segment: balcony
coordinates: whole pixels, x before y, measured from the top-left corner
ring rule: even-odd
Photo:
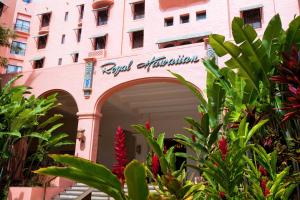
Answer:
[[[91,58],[104,58],[106,55],[106,50],[104,49],[98,49],[100,50],[95,50],[88,53],[88,57]]]
[[[93,4],[92,5],[93,9],[96,9],[109,6],[113,4],[114,2],[114,0],[93,0]]]
[[[39,30],[39,34],[48,34],[49,32],[49,26],[41,26]]]

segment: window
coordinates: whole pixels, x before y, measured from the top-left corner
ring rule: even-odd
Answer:
[[[180,18],[180,23],[182,24],[190,22],[189,21],[189,14],[184,14],[186,15],[181,15]]]
[[[44,58],[34,61],[34,67],[33,65],[34,69],[44,68],[43,67],[45,58]]]
[[[108,20],[108,9],[103,9],[105,10],[101,10],[97,12],[97,25],[100,26],[98,25],[103,25],[107,24]]]
[[[172,18],[174,17],[169,17],[171,18],[165,18],[164,21],[164,25],[165,27],[172,26],[173,26],[174,19]]]
[[[75,53],[73,56],[73,60],[75,63],[78,62],[79,57],[79,53]]]
[[[82,20],[83,19],[84,9],[84,5],[79,5],[79,19]]]
[[[31,0],[23,0],[23,2],[27,3],[31,3]]]
[[[206,11],[199,11],[201,12],[197,12],[196,15],[196,20],[198,21],[206,19]]]
[[[63,34],[61,40],[61,44],[64,44],[65,40],[65,34]]]
[[[11,45],[10,53],[12,54],[19,55],[25,55],[26,45],[26,44],[21,42],[13,41]]]
[[[41,27],[45,27],[49,26],[50,23],[51,13],[45,13],[47,14],[43,14],[42,17],[41,23]]]
[[[1,2],[0,3],[0,16],[1,16],[5,5]]]
[[[80,28],[78,29],[77,30],[77,42],[80,42],[81,38],[82,29]]]
[[[15,73],[22,72],[22,67],[20,66],[12,65],[8,64],[6,68],[6,72],[7,74],[11,73]]]
[[[29,33],[30,29],[30,22],[28,21],[23,20],[19,19],[17,19],[16,22],[15,26],[15,30],[21,31],[24,32]]]
[[[64,22],[65,21],[69,20],[68,19],[68,16],[69,12],[65,12]]]
[[[38,49],[44,49],[46,47],[48,35],[42,35],[44,36],[40,36],[38,39]]]
[[[94,50],[96,50],[105,49],[106,43],[106,36],[101,36],[103,37],[99,37],[95,38],[94,45]]]
[[[252,27],[256,29],[257,28],[261,28],[262,26],[261,18],[262,8],[255,8],[257,9],[246,10],[241,12],[241,14],[245,24],[248,24],[252,26]]]
[[[132,35],[132,48],[139,48],[143,47],[144,37],[144,31],[135,31],[137,32],[133,32]]]
[[[133,16],[134,20],[139,19],[140,19],[144,18],[145,12],[145,3],[143,2],[139,2],[141,3],[137,3],[133,4],[133,12],[134,10]]]
[[[62,63],[62,58],[59,58],[58,61],[58,65],[61,65]]]

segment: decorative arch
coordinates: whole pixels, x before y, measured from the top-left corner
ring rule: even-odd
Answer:
[[[161,82],[165,82],[177,84],[182,84],[174,77],[148,77],[146,78],[141,78],[128,81],[121,83],[105,91],[97,100],[95,104],[94,113],[98,113],[101,109],[101,108],[108,99],[115,93],[122,90],[130,87],[133,86],[141,84],[150,83]],[[190,82],[191,84],[201,92],[201,89],[194,84]]]
[[[74,101],[74,104],[75,102],[77,113],[79,109],[78,107],[78,103],[74,97],[71,93],[65,90],[61,89],[52,89],[54,90],[49,90],[44,92],[37,96],[40,98],[41,97],[46,97],[51,94],[56,93],[64,93],[71,97],[72,101]]]

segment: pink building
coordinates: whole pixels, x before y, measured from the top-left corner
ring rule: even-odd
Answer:
[[[276,13],[280,13],[285,28],[295,15],[299,15],[299,0],[245,0],[241,1],[233,0],[101,0],[26,0],[2,0],[0,4],[2,13],[0,23],[5,25],[15,30],[18,36],[12,43],[13,49],[1,49],[0,53],[10,59],[5,73],[12,73],[21,72],[24,76],[17,82],[33,88],[32,92],[37,96],[49,95],[56,92],[60,93],[59,100],[63,105],[56,111],[64,114],[65,131],[76,141],[76,146],[65,149],[60,153],[69,153],[95,161],[100,162],[110,167],[114,161],[113,148],[113,140],[115,131],[118,125],[122,126],[128,134],[128,149],[130,158],[144,160],[149,149],[141,137],[132,133],[130,125],[150,120],[157,132],[166,132],[167,138],[172,138],[173,134],[180,133],[185,125],[183,118],[187,116],[197,117],[197,100],[185,87],[181,86],[167,70],[179,73],[201,90],[205,91],[206,73],[200,59],[206,57],[209,49],[206,43],[206,39],[210,33],[222,34],[231,40],[230,23],[235,16],[241,16],[245,22],[252,25],[261,34],[268,22]],[[4,75],[7,80],[10,75]]]

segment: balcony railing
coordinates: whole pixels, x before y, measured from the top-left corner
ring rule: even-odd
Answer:
[[[24,33],[29,33],[30,31],[30,27],[25,25],[19,24],[15,24],[14,29],[17,31],[26,32]]]
[[[98,58],[104,58],[106,55],[106,50],[104,49],[98,49],[100,50],[95,50],[88,53],[88,57],[93,58],[91,57]]]

